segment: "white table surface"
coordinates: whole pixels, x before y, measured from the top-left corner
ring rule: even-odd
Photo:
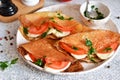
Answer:
[[[38,70],[29,65],[30,64],[25,63],[23,59],[18,55],[16,47],[16,35],[17,29],[20,23],[17,21],[13,21],[15,22],[7,23],[0,22],[0,44],[3,46],[0,46],[0,61],[11,60],[15,58],[19,58],[18,62],[14,65],[11,66],[4,70],[5,71],[0,70],[0,80],[120,80],[120,49],[117,54],[112,61],[111,61],[104,66],[99,69],[98,69],[95,71],[90,72],[85,74],[67,75],[55,75],[46,73]],[[115,18],[118,16],[120,16],[120,0],[98,0],[108,5],[111,10],[112,14],[111,16],[111,20],[116,24],[116,26],[120,27],[120,19]],[[45,0],[45,3],[44,7],[50,6],[51,5],[60,4],[62,3],[57,0]],[[80,4],[82,3],[86,0],[73,0],[69,3],[73,3]],[[9,40],[9,37],[13,37],[13,39]],[[8,40],[4,39],[5,36],[6,38],[7,36]],[[12,43],[14,45],[9,45]],[[106,67],[109,66],[110,66],[110,68]],[[7,32],[10,31],[10,33]]]

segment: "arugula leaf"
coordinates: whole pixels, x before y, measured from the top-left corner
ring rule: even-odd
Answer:
[[[26,34],[28,34],[28,29],[24,27],[23,28],[23,32]]]
[[[92,42],[90,40],[86,39],[86,46],[92,47],[90,46],[92,46]]]

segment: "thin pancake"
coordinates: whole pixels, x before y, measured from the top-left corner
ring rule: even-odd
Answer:
[[[84,50],[88,51],[88,48],[85,43],[87,38],[88,39],[91,41],[92,41],[93,45],[93,46],[98,52],[105,48],[111,44],[115,42],[120,43],[120,34],[110,31],[106,30],[95,30],[93,31],[78,33],[62,38],[60,41],[57,42],[56,46],[59,47],[59,42],[63,42],[68,44],[72,46],[77,46],[75,47],[86,49]]]
[[[67,54],[62,53],[56,50],[54,46],[53,48],[53,45],[55,41],[50,39],[40,39],[42,40],[38,40],[27,43],[20,45],[20,48],[19,46],[18,51],[23,55],[28,54],[26,53],[31,53],[36,59],[40,59],[42,57],[47,56],[45,57],[56,61],[71,61],[74,59],[72,57]]]

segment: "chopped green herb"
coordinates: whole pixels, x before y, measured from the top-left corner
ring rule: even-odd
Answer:
[[[3,61],[5,62],[0,62],[0,67],[3,71],[4,70],[8,67],[8,61]]]
[[[108,47],[103,50],[106,52],[111,51],[113,49],[109,47]]]
[[[86,39],[86,46],[92,47],[90,46],[92,46],[92,42],[90,40]]]
[[[91,46],[88,52],[89,55],[91,55],[95,53],[95,49],[92,47]]]
[[[85,17],[89,17],[87,18],[91,17],[89,16],[89,12],[88,11],[84,11],[84,12]]]
[[[44,64],[42,60],[40,59],[39,59],[34,63],[37,65],[42,67]]]
[[[87,57],[91,60],[89,61],[91,61],[95,63],[97,62],[95,60],[93,56],[92,58],[93,53],[94,55],[96,51],[94,47],[93,49],[93,46],[91,45],[93,45],[91,41],[88,39],[86,39],[86,46],[90,47],[89,48]]]
[[[62,16],[57,17],[62,20],[64,20],[64,17]]]
[[[23,28],[23,32],[26,34],[28,34],[28,29],[24,27]]]
[[[53,17],[52,17],[49,19],[52,20],[54,23],[55,21]]]
[[[78,48],[74,46],[72,47],[74,50],[78,50]]]
[[[10,64],[15,64],[18,60],[18,58],[16,58],[12,60]]]
[[[69,19],[65,19],[68,20],[72,20],[74,18],[72,17],[67,18]]]
[[[0,67],[3,71],[4,70],[11,65],[16,63],[18,59],[19,58],[16,58],[10,61],[11,62],[7,61],[1,61],[0,63]]]
[[[47,32],[44,32],[41,36],[41,38],[43,38],[47,36]]]

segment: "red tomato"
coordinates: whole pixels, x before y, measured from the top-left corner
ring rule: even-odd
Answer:
[[[34,27],[34,26],[29,28],[29,32],[33,34],[41,34],[45,32],[48,28],[48,23],[45,23],[39,27]]]
[[[111,48],[113,49],[111,50],[116,50],[118,46],[118,44],[119,43],[115,42],[111,44],[110,47]]]
[[[71,27],[61,26],[54,22],[50,22],[50,25],[57,29],[57,30],[64,31],[72,31],[72,28]]]
[[[54,62],[48,63],[46,63],[47,66],[54,69],[62,69],[66,67],[69,63],[70,62],[64,61],[57,61],[59,62],[55,61]]]
[[[74,50],[72,47],[67,44],[63,42],[59,42],[60,47],[66,51],[73,54],[80,55],[88,53],[86,52],[87,51],[81,48],[78,48],[78,50]]]
[[[33,62],[37,61],[36,60],[34,56],[30,53],[27,55],[29,55]]]

